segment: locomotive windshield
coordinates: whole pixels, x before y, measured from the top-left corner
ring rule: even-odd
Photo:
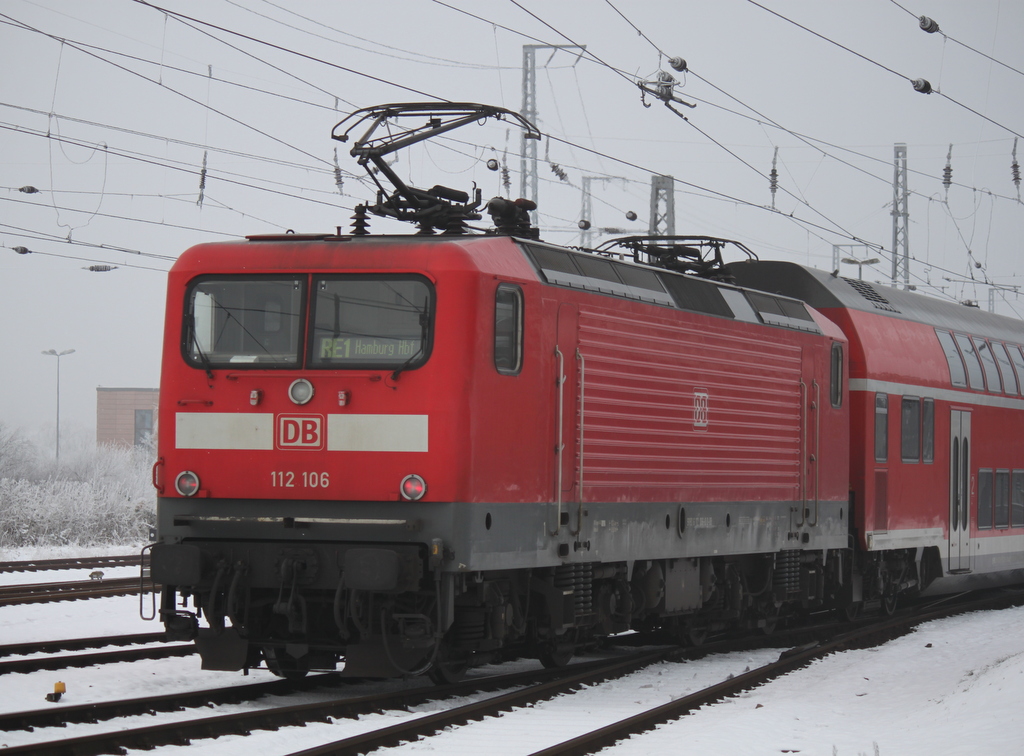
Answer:
[[[418,277],[331,276],[314,278],[313,310],[309,366],[314,367],[354,368],[365,367],[405,370],[423,363],[428,355],[432,289],[427,281]]]
[[[183,352],[191,363],[203,367],[236,367],[248,365],[263,367],[296,367],[301,363],[300,338],[305,278],[252,277],[248,278],[202,278],[190,288],[186,302]]]

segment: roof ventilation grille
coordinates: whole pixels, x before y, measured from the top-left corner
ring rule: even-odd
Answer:
[[[862,280],[854,279],[843,277],[844,280],[860,294],[863,298],[872,303],[875,308],[896,313],[901,312],[895,307],[884,297],[869,283]]]

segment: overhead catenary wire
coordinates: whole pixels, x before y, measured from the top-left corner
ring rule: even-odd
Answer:
[[[137,4],[148,7],[178,19],[184,19],[203,26],[235,36],[260,45],[286,53],[320,64],[409,92],[442,102],[451,102],[446,98],[442,97],[380,77],[329,61],[264,40],[174,11],[144,0],[131,0]]]
[[[803,25],[774,10],[767,7],[754,0],[747,0],[747,2],[809,33],[818,38],[894,75],[911,83],[917,91],[927,94],[935,93],[964,109],[998,127],[1018,137],[1022,135],[1013,129],[1007,126],[937,90],[932,89],[926,80],[911,78],[857,51]]]
[[[761,206],[756,203],[742,203],[748,205],[752,207],[759,207]],[[737,198],[732,198],[724,200],[725,201],[735,202]],[[571,141],[565,140],[562,141],[567,141],[565,142],[570,145],[574,144]],[[699,188],[699,185],[694,184],[693,186]],[[834,233],[834,232],[830,230],[829,233]],[[333,168],[333,165],[330,167]],[[327,172],[330,173],[330,171]],[[194,170],[193,173],[195,172]]]
[[[130,68],[123,66],[100,55],[78,46],[64,39],[35,28],[28,24],[19,21],[6,14],[0,13],[0,17],[8,20],[20,27],[49,38],[68,46],[84,54],[102,61],[118,69],[156,85],[202,108],[207,108],[235,124],[259,134],[281,145],[297,151],[317,161],[329,164],[326,160],[259,129],[243,120],[229,115],[217,109],[206,105],[199,100],[164,84]],[[144,0],[135,0],[136,3]]]
[[[957,39],[945,33],[934,20],[926,16],[916,14],[895,0],[889,0],[895,5],[902,10],[916,19],[919,23],[919,27],[924,31],[930,33],[937,33],[945,39],[963,47],[1017,74],[1024,76],[1024,72]]]

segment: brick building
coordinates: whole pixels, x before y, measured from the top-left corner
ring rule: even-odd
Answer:
[[[110,388],[98,387],[97,392],[97,445],[141,445],[155,435],[159,390],[143,388]]]

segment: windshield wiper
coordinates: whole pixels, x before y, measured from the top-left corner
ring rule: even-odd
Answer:
[[[214,377],[211,367],[211,363],[209,359],[203,351],[199,343],[195,325],[194,313],[189,313],[188,318],[188,326],[194,347],[195,352],[198,357],[209,381],[213,381]]]
[[[427,339],[429,324],[429,318],[426,312],[424,311],[419,313],[419,320],[421,328],[420,341],[420,345],[417,351],[402,365],[391,373],[391,381],[397,380],[401,373],[405,371],[415,360],[419,358],[424,351]]]

